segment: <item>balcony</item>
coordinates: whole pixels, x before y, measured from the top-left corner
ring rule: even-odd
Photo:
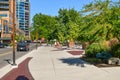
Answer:
[[[5,10],[3,11],[9,10],[9,6],[0,6],[0,10]]]
[[[9,40],[10,41],[12,39],[11,34],[1,34],[4,36],[0,37],[0,40]]]
[[[9,1],[0,1],[0,4],[9,4]]]
[[[11,34],[9,33],[5,33],[4,35],[3,33],[3,38],[11,38]]]

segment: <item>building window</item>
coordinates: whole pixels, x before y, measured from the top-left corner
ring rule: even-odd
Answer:
[[[1,17],[7,17],[7,14],[0,14]]]
[[[8,26],[4,26],[5,33],[9,33],[9,27]]]
[[[0,0],[1,1],[10,1],[8,0]]]
[[[2,25],[0,23],[0,32],[2,29]]]

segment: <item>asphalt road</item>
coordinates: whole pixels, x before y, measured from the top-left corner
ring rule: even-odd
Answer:
[[[8,64],[12,64],[13,60],[13,48],[11,47],[7,48],[0,48],[0,68],[1,68],[7,65]],[[35,43],[31,43],[30,46],[30,50],[28,51],[17,51],[15,52],[16,58],[17,59],[23,56],[28,53],[30,53],[28,52],[34,49],[36,49],[36,44]]]

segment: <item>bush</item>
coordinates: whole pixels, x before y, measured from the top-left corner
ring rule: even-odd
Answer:
[[[13,46],[13,44],[11,43],[9,44],[7,45],[9,46]]]
[[[86,51],[86,56],[89,57],[96,57],[96,54],[101,52],[106,51],[106,47],[102,45],[99,45],[99,43],[94,43],[88,46],[87,47],[85,51]]]
[[[120,58],[120,44],[116,44],[111,47],[111,52],[114,57],[116,57]]]
[[[102,53],[97,53],[96,56],[96,58],[101,59],[108,59],[112,57],[113,56],[109,53],[105,52],[100,52]]]
[[[101,63],[103,62],[99,59],[95,58],[89,58],[91,57],[83,59],[88,62],[94,64]]]

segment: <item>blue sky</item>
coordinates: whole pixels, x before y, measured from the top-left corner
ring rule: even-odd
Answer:
[[[54,16],[58,15],[58,12],[60,8],[66,8],[64,9],[74,8],[76,10],[80,11],[81,8],[82,10],[83,5],[87,4],[92,1],[94,0],[30,0],[31,8],[31,21],[33,17],[36,13],[41,13],[49,15]]]
[[[66,9],[73,8],[78,11],[80,11],[84,5],[89,3],[95,0],[30,0],[31,8],[31,14],[30,12],[31,16],[30,20],[31,18],[31,22],[33,17],[36,13],[40,13],[48,15],[54,16],[58,15],[58,12],[60,8],[65,8]],[[114,0],[112,1],[117,1],[115,0]]]

